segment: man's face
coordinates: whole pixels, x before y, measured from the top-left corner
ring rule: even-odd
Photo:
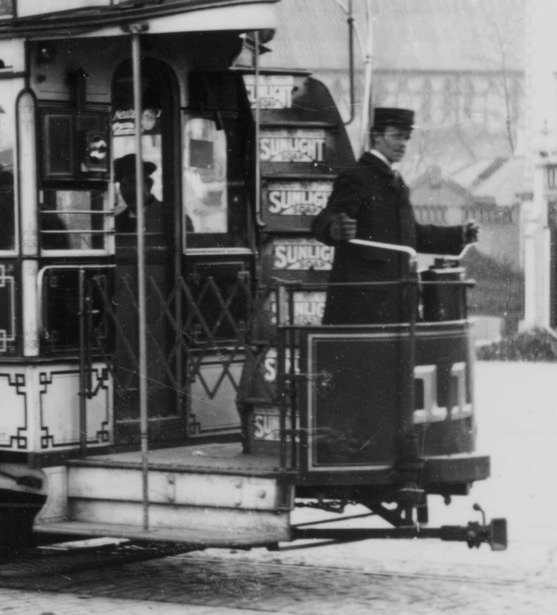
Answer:
[[[406,151],[406,147],[410,137],[410,131],[406,131],[393,126],[387,126],[383,133],[376,133],[374,139],[374,148],[386,157],[389,162],[394,163],[399,162],[403,157]]]
[[[125,175],[120,182],[120,193],[128,206],[134,210],[136,207],[136,179],[135,175]],[[147,180],[145,178],[144,191],[144,198],[147,198],[150,192]]]

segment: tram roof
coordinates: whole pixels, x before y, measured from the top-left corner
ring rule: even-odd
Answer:
[[[53,0],[48,3],[49,12],[45,11],[45,3],[34,0],[18,0],[16,14],[12,7],[14,3],[9,0],[0,0],[0,38],[42,38],[88,36],[121,36],[126,27],[138,24],[145,25],[148,33],[160,33],[229,30],[245,31],[274,28],[276,23],[273,5],[281,0],[121,0],[116,3],[112,0]]]

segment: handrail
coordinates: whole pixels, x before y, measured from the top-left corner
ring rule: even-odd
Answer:
[[[446,258],[449,258],[455,260],[459,260],[463,258],[471,247],[475,247],[477,244],[477,242],[473,242],[465,245],[461,252],[457,255],[456,256],[452,255],[445,255]]]
[[[409,246],[379,242],[369,240],[359,239],[351,239],[349,243],[358,245],[362,245],[366,247],[382,249],[407,253],[411,259],[415,259],[417,256],[417,251],[413,248]]]
[[[415,249],[409,246],[374,241],[361,239],[351,239],[349,243],[366,246],[366,247],[397,251],[407,253],[411,259],[415,259],[418,253]],[[459,254],[455,255],[446,254],[436,255],[442,258],[453,259],[459,260],[463,258],[470,248],[477,245],[477,242],[472,242],[465,245]]]

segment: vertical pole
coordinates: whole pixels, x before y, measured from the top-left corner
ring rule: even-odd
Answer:
[[[366,38],[366,42],[364,52],[364,89],[361,122],[361,152],[366,151],[370,146],[369,130],[370,126],[370,114],[372,107],[372,84],[373,62],[373,28],[372,9],[370,0],[366,0],[366,23],[367,27]]]
[[[413,511],[419,504],[424,505],[425,501],[421,499],[423,492],[418,487],[419,480],[423,467],[423,462],[420,456],[416,431],[413,424],[413,414],[415,406],[414,377],[416,332],[417,294],[417,260],[413,257],[410,262],[410,274],[408,278],[402,281],[402,288],[408,298],[410,313],[408,319],[408,339],[406,343],[403,336],[401,343],[403,348],[400,367],[402,372],[401,393],[399,405],[399,416],[398,443],[399,449],[397,463],[397,468],[401,483],[401,503],[404,515],[404,522],[408,525],[413,525]],[[419,513],[423,519],[423,512]]]
[[[140,431],[142,474],[143,504],[143,529],[148,531],[149,527],[148,463],[148,417],[147,394],[147,373],[146,310],[145,266],[144,209],[144,185],[142,151],[141,118],[141,57],[140,36],[137,31],[132,31],[133,94],[134,98],[135,128],[136,176],[137,232],[137,260],[138,294],[139,380],[140,406]]]
[[[350,125],[353,121],[355,117],[355,87],[354,64],[354,22],[352,0],[349,0],[348,5],[348,16],[347,20],[348,26],[349,52],[349,87],[350,91],[349,108],[349,119],[343,123],[346,126]]]
[[[79,395],[79,421],[80,443],[80,452],[82,456],[85,456],[87,448],[87,424],[86,401],[86,351],[85,344],[88,342],[86,334],[86,319],[87,317],[85,307],[85,269],[79,268],[79,292],[78,304],[79,324],[79,360],[80,364],[79,377],[80,388]]]
[[[262,221],[261,214],[261,172],[260,149],[260,122],[261,115],[259,101],[259,82],[260,76],[259,53],[259,31],[254,31],[254,89],[255,107],[254,111],[255,135],[255,213],[256,223],[259,228],[263,228],[266,224]]]

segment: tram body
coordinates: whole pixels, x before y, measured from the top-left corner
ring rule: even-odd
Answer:
[[[466,495],[473,482],[489,476],[489,458],[474,453],[473,355],[462,280],[449,282],[447,303],[438,279],[430,280],[419,322],[385,326],[320,326],[333,250],[310,238],[311,220],[325,205],[338,169],[354,159],[340,116],[325,86],[305,72],[258,70],[259,38],[275,27],[273,1],[63,2],[38,15],[34,1],[0,4],[0,106],[2,228],[0,232],[0,495],[0,532],[3,540],[32,535],[115,536],[143,540],[185,542],[196,546],[269,545],[313,534],[293,528],[290,514],[300,499],[329,511],[360,502],[407,535],[434,536],[505,548],[504,522],[426,532],[427,495]],[[113,163],[131,153],[148,162],[158,214],[137,212],[139,231],[117,232],[117,216],[125,205]],[[251,66],[240,60],[248,51],[255,59]],[[138,164],[139,186],[145,171]]]

